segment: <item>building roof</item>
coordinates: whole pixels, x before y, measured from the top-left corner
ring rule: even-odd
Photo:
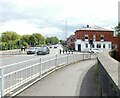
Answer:
[[[91,26],[87,25],[87,27],[84,27],[79,30],[87,30],[100,31],[111,31],[113,30],[109,30],[98,26]]]

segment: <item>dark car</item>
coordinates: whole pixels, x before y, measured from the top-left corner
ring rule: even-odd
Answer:
[[[39,47],[37,50],[37,55],[48,54],[50,53],[50,51],[49,47],[45,46],[41,46],[43,47]]]
[[[36,47],[31,47],[27,49],[27,54],[35,54],[37,49]]]

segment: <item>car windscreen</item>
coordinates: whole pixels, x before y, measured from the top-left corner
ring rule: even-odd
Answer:
[[[31,47],[29,48],[27,49],[29,50],[35,50],[35,47]]]
[[[41,47],[37,49],[38,51],[42,51],[46,50],[46,47]]]

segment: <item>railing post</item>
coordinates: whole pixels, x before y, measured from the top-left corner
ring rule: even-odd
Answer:
[[[57,54],[55,57],[55,67],[57,70]]]
[[[84,59],[84,50],[83,52],[83,61]]]
[[[67,56],[67,66],[68,64],[68,54]]]
[[[90,60],[91,58],[91,51],[90,53]]]
[[[1,82],[2,82],[1,85],[1,97],[4,98],[4,68],[2,66],[1,71],[1,79],[2,77]]]
[[[39,73],[40,78],[42,75],[42,66],[41,59],[40,57],[40,62],[39,71],[40,75]]]

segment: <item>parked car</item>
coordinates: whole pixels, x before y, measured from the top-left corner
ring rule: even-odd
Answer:
[[[37,55],[45,54],[49,54],[50,52],[50,50],[48,46],[43,46],[37,49]]]
[[[103,51],[103,50],[96,48],[98,49],[93,49],[95,48],[89,50],[90,53],[98,53]]]
[[[37,47],[29,47],[27,50],[27,54],[35,54],[37,50]]]

